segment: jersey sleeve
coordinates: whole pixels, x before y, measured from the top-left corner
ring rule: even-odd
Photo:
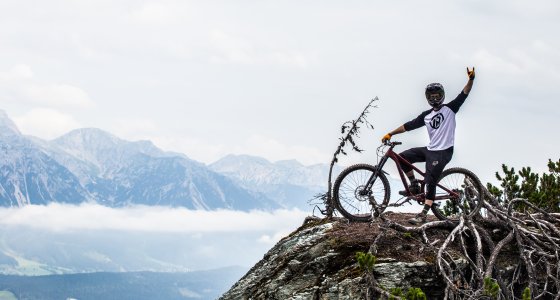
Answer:
[[[425,125],[424,118],[428,113],[429,115],[430,110],[429,110],[420,114],[419,116],[412,120],[407,122],[403,125],[406,131],[410,131],[416,129],[417,129]]]
[[[453,100],[447,104],[445,105],[447,106],[455,113],[457,113],[465,101],[468,95],[461,91],[461,93]]]

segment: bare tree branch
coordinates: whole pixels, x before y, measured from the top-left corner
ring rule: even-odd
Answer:
[[[328,178],[328,189],[326,193],[315,196],[315,199],[321,199],[325,205],[325,210],[320,211],[330,219],[333,215],[335,207],[332,200],[332,196],[331,192],[332,188],[332,174],[334,165],[338,162],[338,157],[340,154],[347,155],[345,148],[347,145],[351,145],[351,150],[361,153],[363,150],[356,145],[355,137],[359,137],[361,126],[364,123],[369,129],[374,129],[374,127],[366,118],[367,114],[369,113],[371,108],[377,108],[373,104],[374,102],[380,100],[376,97],[371,100],[360,114],[357,119],[345,122],[341,127],[341,134],[343,135],[340,139],[339,137],[340,143],[333,155],[330,166]]]

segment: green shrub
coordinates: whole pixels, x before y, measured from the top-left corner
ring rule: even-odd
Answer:
[[[398,299],[395,297],[399,297],[401,298],[403,297],[403,293],[401,288],[397,287],[396,288],[392,288],[390,291],[391,295],[389,298],[389,300],[393,300]]]
[[[529,287],[526,287],[523,292],[522,295],[522,300],[531,300],[531,291]]]
[[[368,272],[372,272],[376,261],[376,257],[370,253],[358,252],[357,252],[355,256],[358,263],[359,268]]]
[[[484,278],[484,295],[488,296],[494,299],[496,299],[497,298],[500,291],[500,288],[498,284],[495,279],[489,277],[485,277],[487,278]]]
[[[409,288],[409,289],[406,295],[406,299],[409,300],[427,300],[427,298],[423,291],[419,288]]]
[[[419,288],[412,288],[414,287],[409,288],[406,294],[407,295],[404,295],[402,289],[397,287],[398,288],[392,288],[390,291],[391,295],[388,300],[393,300],[397,298],[395,297],[400,297],[401,299],[412,300],[427,300],[427,298],[423,291]]]

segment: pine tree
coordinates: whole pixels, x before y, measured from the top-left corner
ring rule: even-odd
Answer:
[[[517,198],[527,199],[532,204],[549,212],[560,212],[560,159],[555,162],[549,159],[548,164],[549,173],[545,173],[541,175],[532,171],[531,167],[523,167],[520,171],[516,172],[514,168],[510,168],[504,164],[502,166],[503,175],[496,171],[496,177],[500,183],[501,189],[489,183],[487,185],[489,192],[496,197],[503,203],[507,205],[508,201]],[[515,210],[522,210],[527,209],[527,205],[521,203],[515,206]]]

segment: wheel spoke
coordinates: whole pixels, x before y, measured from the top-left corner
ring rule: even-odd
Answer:
[[[456,220],[462,215],[473,216],[477,213],[480,208],[482,199],[482,191],[480,182],[473,173],[465,169],[459,168],[452,168],[443,172],[438,184],[457,195],[455,196],[438,186],[436,189],[436,197],[438,206],[434,207],[434,212],[438,218]]]
[[[378,207],[382,205],[386,205],[389,200],[390,193],[387,179],[384,175],[378,176],[370,190],[366,190],[366,185],[375,170],[373,166],[361,164],[352,166],[343,171],[336,180],[333,190],[334,199],[338,208],[344,216],[352,220],[365,221],[370,219],[373,206]]]

